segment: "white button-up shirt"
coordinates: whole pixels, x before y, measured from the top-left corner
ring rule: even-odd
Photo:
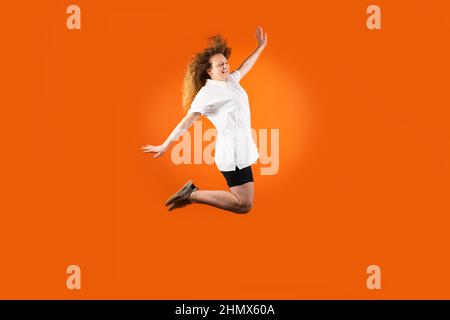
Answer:
[[[215,163],[220,171],[234,171],[236,166],[241,169],[255,163],[259,157],[257,148],[252,136],[250,110],[248,97],[245,91],[239,83],[241,77],[240,72],[237,70],[230,74],[227,81],[223,81],[207,79],[206,84],[199,90],[192,103],[188,113],[199,112],[210,120],[217,130],[217,134],[215,148]]]

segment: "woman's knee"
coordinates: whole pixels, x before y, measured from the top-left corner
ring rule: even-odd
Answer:
[[[235,187],[230,188],[230,190],[235,196],[238,200],[238,203],[237,203],[234,211],[237,213],[247,213],[251,211],[253,204],[253,182],[249,183],[246,183],[246,184]]]
[[[253,203],[250,201],[240,201],[239,206],[238,204],[237,212],[240,213],[249,213],[251,211]]]

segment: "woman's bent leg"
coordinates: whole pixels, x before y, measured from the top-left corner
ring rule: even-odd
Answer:
[[[253,203],[254,184],[252,181],[244,184],[230,188],[230,191],[218,190],[197,190],[191,193],[189,200],[194,203],[200,203],[209,205],[233,212],[238,213],[246,213],[250,211]]]

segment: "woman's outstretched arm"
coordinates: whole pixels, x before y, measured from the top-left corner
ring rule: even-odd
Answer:
[[[197,112],[192,112],[194,113],[189,113],[182,119],[163,144],[154,146],[155,145],[147,145],[142,147],[141,149],[145,153],[157,153],[152,157],[157,158],[163,155],[168,149],[173,142],[177,140],[180,135],[185,131],[193,124],[195,120],[201,116],[201,113]]]
[[[267,33],[264,34],[262,27],[257,27],[256,34],[258,42],[258,46],[256,50],[244,61],[238,69],[241,75],[241,79],[249,72],[259,57],[262,51],[263,51],[267,44]]]

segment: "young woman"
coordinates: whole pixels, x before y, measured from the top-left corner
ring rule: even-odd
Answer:
[[[230,191],[220,190],[201,190],[190,180],[178,191],[166,201],[169,211],[193,203],[200,203],[220,208],[236,213],[246,213],[250,211],[253,203],[254,185],[251,165],[255,163],[259,156],[257,148],[252,138],[250,108],[247,94],[240,84],[240,80],[249,72],[267,45],[267,34],[258,26],[256,33],[258,44],[257,48],[241,65],[238,69],[230,73],[230,68],[228,61],[231,51],[224,39],[219,35],[211,37],[209,46],[194,56],[186,71],[183,87],[183,105],[187,113],[162,145],[147,145],[142,147],[143,153],[155,153],[154,158],[160,157],[169,149],[170,145],[202,115],[206,116],[213,124],[217,130],[215,149],[215,163],[226,179]]]

